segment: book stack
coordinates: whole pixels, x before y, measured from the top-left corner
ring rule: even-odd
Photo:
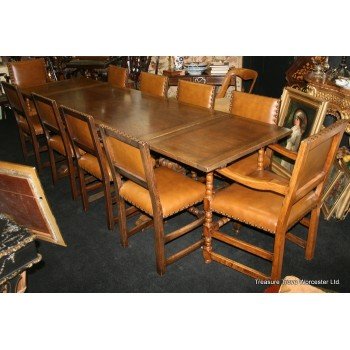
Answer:
[[[229,69],[229,63],[227,62],[225,63],[212,63],[210,66],[210,74],[213,75],[226,75]]]

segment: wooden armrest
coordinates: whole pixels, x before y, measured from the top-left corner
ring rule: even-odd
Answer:
[[[248,176],[237,173],[232,172],[230,175],[230,178],[239,183],[248,187],[253,188],[259,190],[263,190],[270,191],[284,195],[288,192],[289,188],[289,186],[281,182],[277,179],[265,180],[267,179],[260,179],[256,177]]]
[[[297,152],[289,150],[282,146],[276,143],[268,146],[268,147],[274,151],[275,151],[292,160],[296,160],[297,156]]]

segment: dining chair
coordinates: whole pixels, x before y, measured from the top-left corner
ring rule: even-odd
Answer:
[[[314,255],[322,197],[323,188],[338,149],[340,141],[347,125],[347,121],[341,120],[302,141],[295,160],[295,165],[290,180],[267,170],[259,170],[249,176],[238,173],[230,176],[236,181],[232,185],[216,192],[209,208],[215,213],[224,217],[235,220],[271,234],[274,238],[273,248],[272,252],[259,245],[255,245],[258,238],[252,243],[239,239],[220,230],[221,225],[228,222],[222,219],[211,225],[209,237],[204,237],[208,243],[204,248],[210,255],[210,260],[216,261],[252,277],[264,280],[268,279],[277,280],[281,278],[283,258],[286,238],[305,249],[305,258],[310,261]],[[228,245],[253,254],[271,262],[272,266],[270,275],[236,261],[219,253],[220,248],[215,245],[212,240],[224,242]],[[303,239],[288,231],[299,222],[308,228],[307,238]],[[260,231],[253,234],[260,235]]]
[[[211,85],[196,83],[188,81],[182,80],[180,79],[178,83],[177,97],[178,103],[184,103],[192,105],[199,107],[205,107],[203,108],[213,109],[215,86]]]
[[[127,86],[128,76],[128,72],[127,68],[120,67],[113,65],[109,65],[107,71],[108,83],[109,83],[116,86],[121,88],[125,88]]]
[[[250,81],[251,83],[248,89],[243,87],[242,85],[242,90],[243,92],[252,93],[252,91],[255,85],[258,76],[258,72],[254,70],[245,68],[234,68],[229,70],[225,77],[224,81],[218,92],[216,96],[218,98],[224,98],[226,94],[227,90],[230,85],[231,80],[232,76],[235,76],[242,79],[242,83],[246,81]]]
[[[50,81],[49,79],[44,58],[37,58],[39,59],[34,59],[18,61],[12,61],[7,64],[10,77],[12,83],[17,85],[21,88],[25,88],[33,86],[37,86],[45,84]]]
[[[163,98],[167,96],[168,86],[168,77],[160,75],[153,74],[151,73],[141,72],[140,75],[140,91],[146,93],[150,94],[154,96],[163,97]]]
[[[229,70],[225,77],[225,78],[215,98],[215,105],[214,109],[225,112],[228,112],[229,106],[229,99],[225,97],[228,89],[231,83],[231,80],[233,76],[240,78],[242,81],[242,87],[241,91],[244,92],[251,93],[255,85],[258,76],[258,72],[254,70],[245,68],[234,68]],[[246,82],[251,84],[248,89],[244,85]],[[236,86],[237,88],[237,81]]]
[[[153,222],[154,227],[155,249],[157,272],[161,275],[165,274],[167,266],[201,247],[202,243],[201,233],[199,233],[199,239],[172,255],[166,257],[165,246],[169,243],[192,231],[204,223],[204,214],[194,206],[202,202],[205,194],[205,185],[193,180],[166,167],[155,167],[150,152],[149,146],[146,142],[140,141],[119,131],[113,131],[106,127],[100,126],[104,146],[112,173],[117,195],[120,236],[122,246],[126,247],[130,237],[141,229]],[[195,220],[170,233],[165,233],[164,220],[178,214],[187,210],[195,216]],[[126,202],[139,209],[149,217],[149,221],[144,221],[129,230],[126,218]]]
[[[36,58],[38,59],[33,59],[17,61],[12,61],[7,64],[8,69],[11,83],[17,85],[20,89],[35,86],[43,85],[51,81],[46,68],[45,58]],[[37,114],[35,107],[33,103],[30,98],[26,97],[25,102],[26,107],[30,116],[33,116]]]
[[[24,99],[21,92],[19,90],[18,86],[10,84],[6,82],[2,82],[2,85],[10,105],[10,106],[14,113],[18,128],[21,145],[24,158],[26,162],[27,162],[30,155],[34,154],[38,171],[41,172],[42,168],[47,165],[41,162],[41,158],[40,153],[47,150],[47,146],[42,144],[41,140],[43,137],[44,132],[39,120],[37,114],[29,114],[28,110],[26,107]],[[34,152],[30,151],[27,146],[27,142],[31,143]]]
[[[104,196],[107,218],[108,229],[112,230],[117,219],[113,212],[113,187],[111,187],[112,175],[106,159],[105,152],[102,146],[95,123],[94,118],[91,116],[65,106],[61,106],[60,111],[67,128],[69,138],[73,148],[74,155],[77,165],[83,208],[85,212],[88,211],[89,203],[98,199]],[[96,190],[102,187],[103,191],[96,193]],[[88,196],[88,192],[93,194]]]
[[[280,99],[241,92],[234,91],[232,94],[230,109],[230,113],[234,115],[247,118],[269,124],[277,125],[280,106]],[[259,151],[238,160],[224,168],[217,170],[218,173],[228,178],[231,178],[231,173],[235,173],[239,172],[243,175],[247,175],[258,169],[258,157]],[[261,165],[265,168],[270,164],[271,151],[268,151],[264,158],[265,163]]]
[[[76,174],[73,157],[74,157],[73,150],[67,134],[66,129],[60,114],[56,101],[34,93],[32,95],[35,106],[46,138],[50,162],[53,184],[56,184],[57,180],[62,176],[69,175],[72,196],[75,201],[78,195],[76,183]],[[68,172],[61,173],[57,171],[56,163],[61,161],[63,160],[67,163]],[[55,151],[62,157],[59,158],[55,157]]]

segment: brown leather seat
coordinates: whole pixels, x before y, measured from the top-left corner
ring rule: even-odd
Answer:
[[[113,85],[121,88],[125,88],[127,84],[128,76],[128,72],[127,68],[119,67],[114,65],[110,65],[107,70],[108,82],[109,83]]]
[[[215,86],[210,85],[191,82],[180,79],[178,83],[177,98],[180,103],[190,104],[195,106],[213,109]]]
[[[202,225],[204,218],[203,213],[193,206],[203,201],[206,186],[166,167],[154,167],[148,144],[127,136],[123,133],[100,126],[101,133],[109,162],[118,192],[119,225],[122,245],[127,246],[129,237],[153,222],[155,231],[156,260],[157,272],[161,275],[165,273],[166,266],[176,261],[180,258],[201,247],[202,243],[201,232],[198,240],[180,251],[166,258],[165,245],[172,241]],[[187,209],[197,217],[196,220],[177,230],[167,234],[164,231],[164,219]],[[131,229],[127,228],[125,200],[152,217]],[[121,176],[126,180],[123,182]]]
[[[154,74],[151,73],[141,72],[139,77],[140,83],[140,91],[150,94],[154,96],[162,97],[166,97],[167,96],[168,86],[168,77]]]
[[[233,92],[232,97],[230,113],[239,116],[248,118],[270,124],[277,124],[280,104],[280,100],[279,99],[263,96],[241,92]],[[247,175],[258,169],[258,152],[245,157],[222,169],[217,170],[218,173],[226,177],[231,178],[230,174],[239,172],[243,175]],[[270,154],[269,152],[265,157],[263,166],[264,168],[270,164],[268,157]]]
[[[74,152],[74,156],[77,161],[82,200],[84,210],[87,211],[90,202],[99,198],[104,195],[107,218],[108,229],[112,230],[117,219],[113,213],[113,201],[110,182],[112,181],[111,171],[107,162],[105,152],[99,138],[93,117],[72,109],[65,106],[60,106],[61,114],[66,124],[68,133]],[[102,193],[89,195],[88,197],[88,191],[93,190],[100,187],[104,188]],[[85,152],[83,155],[81,149]]]
[[[236,247],[268,260],[272,261],[272,270],[270,276],[226,257],[213,250],[210,254],[212,259],[256,278],[277,280],[281,277],[285,238],[305,248],[305,256],[308,260],[312,259],[314,254],[323,188],[347,124],[347,121],[340,121],[320,132],[302,141],[295,163],[291,179],[287,179],[267,170],[261,170],[246,176],[239,173],[231,174],[236,183],[216,193],[211,204],[211,208],[214,212],[274,234],[274,244],[273,253],[255,245],[230,236],[219,230],[218,225],[213,224],[210,231],[210,237],[227,243],[232,246]],[[309,228],[306,240],[293,235],[287,231],[298,222]],[[311,220],[305,218],[311,211]]]
[[[18,127],[21,145],[23,154],[26,161],[27,161],[29,156],[32,154],[27,147],[27,143],[28,141],[32,144],[36,161],[37,168],[40,173],[43,166],[40,155],[41,152],[46,151],[47,147],[40,144],[41,138],[39,137],[43,135],[43,130],[39,120],[36,114],[30,116],[21,92],[20,93],[19,89],[17,85],[12,85],[2,81],[2,85],[7,96],[10,105],[14,113]]]

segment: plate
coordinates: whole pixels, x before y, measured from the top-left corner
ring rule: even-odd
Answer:
[[[341,78],[339,79],[335,79],[335,83],[336,85],[341,87],[350,88],[350,80]]]

